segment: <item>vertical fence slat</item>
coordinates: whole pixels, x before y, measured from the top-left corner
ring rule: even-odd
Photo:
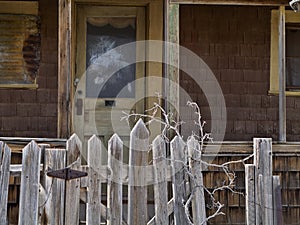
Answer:
[[[153,149],[153,156],[154,178],[154,185],[155,207],[155,219],[156,225],[163,225],[168,224],[168,204],[167,179],[167,175],[166,152],[166,148],[164,139],[159,134],[152,143]]]
[[[256,217],[255,219],[256,214],[255,195],[255,166],[252,164],[248,164],[246,165],[245,166],[245,178],[246,198],[246,225],[255,225],[256,223]]]
[[[128,224],[133,225],[137,225],[146,224],[147,220],[147,197],[146,174],[146,167],[148,163],[148,159],[149,137],[149,132],[146,127],[141,118],[136,124],[132,130],[130,134],[129,167],[129,175],[128,198]]]
[[[34,225],[38,224],[38,203],[39,193],[40,171],[40,163],[41,153],[40,149],[36,143],[32,141],[23,149],[22,156],[22,162],[21,185],[20,195],[19,212],[19,218],[18,225]]]
[[[87,220],[88,224],[100,224],[101,222],[101,212],[100,214],[101,206],[101,178],[100,174],[99,169],[101,165],[102,145],[101,140],[95,135],[94,135],[89,139],[88,144],[88,160],[87,158],[89,168],[88,179],[88,187],[87,214]]]
[[[111,138],[108,143],[108,165],[110,169],[110,176],[108,180],[108,210],[109,212],[107,224],[110,225],[122,225],[122,176],[123,154],[123,143],[117,134],[114,134]]]
[[[273,199],[274,217],[274,225],[281,225],[283,224],[282,211],[281,191],[280,181],[280,177],[278,176],[273,176]]]
[[[261,175],[262,179],[261,196],[261,202],[256,197],[257,206],[256,210],[258,214],[258,212],[262,212],[262,223],[266,225],[273,225],[273,200],[272,191],[273,193],[272,184],[272,138],[254,138],[254,164],[256,167],[256,178]],[[259,188],[256,180],[256,193],[259,193]],[[257,224],[260,224],[260,221],[257,221]],[[261,207],[258,205],[261,204]]]
[[[71,180],[67,180],[66,183],[65,212],[65,225],[78,225],[79,223],[79,214],[80,192],[80,179],[75,179]],[[81,160],[80,156],[82,144],[80,140],[76,134],[73,134],[69,139],[66,144],[67,155],[66,158],[66,166],[70,166],[72,169],[76,169],[78,170],[81,164]]]
[[[186,200],[185,183],[185,176],[184,167],[186,166],[185,145],[185,144],[181,138],[181,137],[176,136],[171,142],[171,156],[172,178],[172,185],[174,200],[174,215],[175,225],[183,225],[188,224],[187,221],[183,204]]]
[[[11,151],[9,147],[2,142],[0,142],[0,203],[1,201],[0,208],[0,224],[4,224],[5,225],[7,221],[7,209],[8,193],[9,183],[10,169],[11,155]]]
[[[45,212],[44,218],[42,218],[42,224],[49,225],[64,225],[64,213],[63,215],[64,210],[65,188],[65,182],[64,180],[51,177],[45,175],[45,189],[46,193]],[[65,168],[66,158],[66,150],[62,149],[45,149],[45,155],[44,168],[46,169],[45,173],[46,173],[52,170],[57,170]],[[39,203],[42,204],[44,203]]]
[[[200,146],[197,140],[193,137],[187,141],[189,160],[189,166],[190,166],[193,177],[191,181],[191,189],[192,187],[191,193],[193,196],[192,202],[192,206],[193,220],[194,224],[201,224],[206,225],[206,220],[205,201],[203,185],[203,177],[202,173],[201,162],[200,163],[201,157]]]

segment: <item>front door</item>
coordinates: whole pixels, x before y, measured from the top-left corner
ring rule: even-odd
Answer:
[[[145,88],[144,82],[134,82],[145,75],[145,67],[144,63],[136,63],[128,65],[122,60],[129,56],[134,57],[140,53],[139,48],[134,42],[145,39],[145,7],[110,6],[78,5],[76,16],[76,59],[74,83],[75,87],[74,99],[73,122],[74,131],[80,136],[84,144],[83,149],[86,150],[86,142],[93,134],[97,134],[102,140],[106,147],[108,141],[112,134],[116,132],[126,144],[130,132],[130,128],[125,121],[120,121],[123,112],[130,113],[143,113],[144,109],[144,102],[142,96],[144,96]],[[133,47],[134,51],[124,52],[118,50],[118,47],[129,43]]]

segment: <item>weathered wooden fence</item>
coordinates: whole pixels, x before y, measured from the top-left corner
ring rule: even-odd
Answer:
[[[86,202],[86,223],[90,225],[108,224],[113,225],[127,224],[134,225],[151,224],[164,225],[173,222],[178,225],[188,224],[187,211],[191,214],[194,224],[206,224],[206,216],[203,183],[200,147],[198,141],[191,137],[186,144],[180,137],[175,137],[170,144],[170,158],[166,157],[166,143],[160,135],[152,143],[152,155],[149,160],[149,133],[144,123],[140,120],[131,131],[130,136],[129,159],[128,165],[123,163],[123,142],[115,133],[108,142],[108,152],[107,165],[102,165],[100,160],[106,150],[98,137],[94,135],[88,140],[88,148],[87,165],[81,165],[81,142],[75,134],[71,136],[66,145],[66,149],[56,149],[50,148],[46,145],[38,145],[33,141],[22,150],[21,186],[19,208],[19,225],[37,224],[66,225],[79,225],[80,201]],[[246,172],[249,176],[246,180],[247,188],[247,218],[256,218],[247,224],[272,224],[260,221],[267,221],[270,217],[268,209],[273,209],[274,204],[270,205],[265,199],[280,203],[274,194],[272,189],[267,189],[272,181],[272,172],[268,166],[270,162],[265,160],[271,157],[270,152],[257,150],[265,148],[266,139],[256,139],[255,144],[256,153],[254,166],[246,165]],[[10,168],[10,148],[0,141],[0,198],[1,202],[0,209],[0,224],[8,224],[6,210]],[[148,216],[148,185],[154,185],[154,204],[155,212],[153,217]],[[192,190],[193,196],[191,207],[185,208],[183,203],[187,201],[188,190]],[[187,189],[187,179],[184,169],[187,165],[190,170],[190,175],[194,178]],[[85,171],[88,175],[82,178],[76,178],[76,171]],[[257,216],[259,211],[257,207],[262,201],[264,213]],[[55,170],[58,177],[63,177],[67,179],[61,179],[50,176]],[[278,194],[278,188],[273,180],[273,188]],[[171,193],[169,193],[168,182],[172,182]],[[128,201],[124,201],[124,194],[128,194]],[[262,185],[257,189],[257,183]],[[259,223],[255,221],[260,217]],[[266,144],[271,144],[269,139]]]
[[[281,194],[280,185],[280,181],[279,176],[273,176],[272,167],[272,140],[269,138],[262,139],[256,138],[254,140],[254,164],[245,164],[245,176],[246,198],[246,225],[261,225],[259,224],[267,225],[279,225],[283,224],[282,217]]]

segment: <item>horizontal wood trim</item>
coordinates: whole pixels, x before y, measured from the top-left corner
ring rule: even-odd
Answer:
[[[36,15],[38,15],[38,2],[36,1],[0,1],[0,13],[20,14]]]
[[[10,89],[36,89],[38,88],[38,84],[0,84],[0,90],[1,88]]]
[[[288,5],[288,3],[287,1],[279,0],[280,1],[272,0],[268,0],[270,1],[264,0],[226,0],[222,1],[218,0],[170,0],[170,3],[185,4],[201,4],[220,5],[266,5],[275,6],[284,5]]]
[[[300,91],[286,91],[285,94],[287,96],[292,96],[297,97],[295,96],[300,96]],[[267,93],[270,95],[279,95],[279,91],[275,91],[271,90]]]
[[[103,0],[74,0],[74,3],[77,4],[97,4],[97,6],[102,6],[100,5],[107,6],[115,6],[113,5],[122,6],[145,6],[151,3],[161,3],[161,0],[132,0],[128,1],[120,0],[109,0],[111,1]]]

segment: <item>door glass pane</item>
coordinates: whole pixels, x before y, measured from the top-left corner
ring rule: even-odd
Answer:
[[[134,85],[136,65],[134,64],[126,66],[112,75],[105,84],[106,77],[104,77],[110,68],[116,67],[116,63],[119,67],[124,57],[121,53],[112,51],[111,57],[104,59],[100,62],[96,60],[103,54],[119,46],[136,40],[136,35],[135,18],[104,18],[92,17],[87,19],[86,52],[86,66],[87,72],[86,77],[86,97],[96,98],[94,97],[105,98],[114,98],[118,96],[120,98],[135,98],[135,87]],[[89,66],[97,61],[98,66],[93,69],[88,70]],[[135,51],[130,53],[126,52],[126,54],[132,54],[135,59]],[[122,90],[121,94],[118,93]]]

